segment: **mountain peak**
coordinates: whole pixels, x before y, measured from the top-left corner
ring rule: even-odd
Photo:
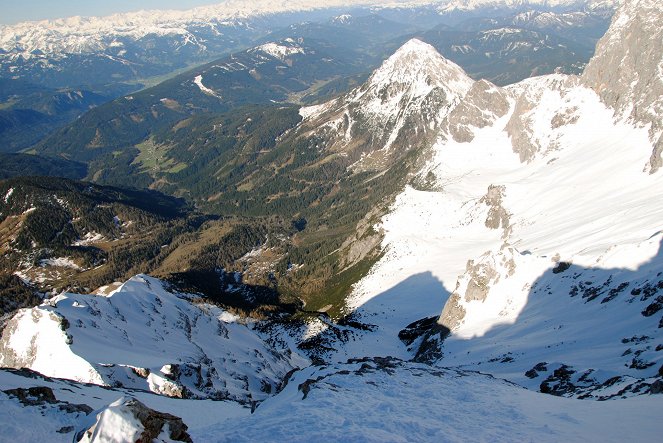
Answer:
[[[375,71],[365,83],[345,95],[324,104],[302,109],[300,113],[313,127],[324,126],[319,134],[324,133],[329,139],[326,146],[333,151],[343,151],[354,163],[353,170],[383,170],[404,152],[428,142],[436,136],[439,125],[447,114],[458,104],[471,88],[474,83],[459,66],[440,55],[434,47],[418,39],[411,39],[402,46]]]
[[[393,89],[398,85],[406,85],[412,95],[419,96],[429,93],[432,88],[439,87],[443,89],[447,95],[464,95],[471,86],[473,82],[459,66],[443,57],[433,46],[418,39],[414,38],[405,43],[372,74],[366,85],[370,89]]]
[[[428,52],[434,54],[439,54],[438,53],[433,46],[417,38],[412,38],[400,47],[392,56],[393,57],[401,56],[404,54],[415,53],[420,54]]]

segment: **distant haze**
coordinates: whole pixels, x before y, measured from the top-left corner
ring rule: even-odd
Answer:
[[[48,0],[29,0],[21,2],[15,2],[11,0],[0,0],[0,24],[15,24],[20,22],[81,16],[93,17],[106,16],[116,13],[133,12],[141,10],[187,10],[201,6],[216,5],[225,5],[224,10],[240,10],[245,11],[253,9],[264,11],[277,11],[317,8],[372,4],[377,5],[407,3],[447,3],[451,0],[389,0],[385,1],[369,0],[216,0],[144,0],[137,2],[126,0],[119,0],[111,3],[98,0],[62,0],[54,3]]]
[[[51,0],[26,0],[18,2],[13,0],[0,0],[0,9],[2,13],[0,17],[0,24],[12,24],[20,22],[68,17],[77,15],[86,16],[101,16],[121,12],[130,12],[145,9],[174,9],[185,10],[199,6],[215,4],[221,2],[212,0],[142,0],[137,2],[129,0],[116,0],[111,2],[98,0],[60,0],[56,2]]]

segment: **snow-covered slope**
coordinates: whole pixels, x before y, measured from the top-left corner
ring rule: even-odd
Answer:
[[[2,369],[0,373],[0,400],[3,406],[0,421],[3,430],[0,441],[31,441],[72,442],[73,436],[92,427],[99,417],[107,426],[117,419],[120,423],[126,419],[131,420],[137,415],[155,426],[154,414],[145,414],[143,410],[136,414],[124,414],[127,404],[134,399],[154,410],[180,417],[189,428],[189,432],[216,424],[222,425],[226,420],[231,421],[250,414],[251,409],[232,401],[221,401],[171,398],[144,391],[138,391],[130,389],[104,387],[45,377],[26,370],[12,370]],[[115,430],[117,438],[124,434],[126,440],[131,429],[125,429],[126,433],[120,434],[121,428],[115,424],[110,430]]]
[[[107,296],[97,295],[62,294],[35,308],[19,311],[5,327],[0,345],[0,366],[17,368],[26,367],[50,376],[109,386],[141,389],[172,397],[229,399],[245,403],[261,400],[276,390],[285,374],[301,361],[295,356],[279,353],[267,345],[246,325],[229,313],[210,305],[193,303],[166,291],[160,281],[146,276],[136,276]]]
[[[654,442],[663,426],[658,419],[659,398],[642,397],[621,402],[583,402],[533,393],[512,384],[475,372],[433,367],[386,358],[376,358],[326,366],[308,368],[295,375],[280,396],[265,401],[252,415],[221,426],[213,426],[192,432],[192,436],[202,441],[236,442],[253,441],[349,441],[378,442],[443,441],[447,442],[478,441],[621,441],[631,438]],[[291,418],[296,416],[296,426]]]
[[[663,285],[661,252],[663,205],[658,195],[663,183],[662,175],[643,172],[653,148],[648,128],[625,118],[577,78],[555,75],[530,79],[505,89],[478,83],[442,125],[447,133],[432,148],[432,158],[418,174],[427,187],[406,187],[380,225],[385,232],[383,258],[355,288],[351,303],[367,323],[378,325],[377,331],[347,348],[361,353],[385,343],[413,321],[434,315],[433,309],[445,302],[438,329],[425,333],[424,349],[437,348],[445,329],[452,332],[437,353],[422,353],[444,365],[457,365],[484,370],[533,388],[565,395],[608,397],[645,392],[661,373]],[[641,47],[651,49],[647,58],[629,58],[632,78],[662,78],[655,68],[663,59],[656,32],[620,44],[623,52],[634,54]],[[617,40],[619,31],[635,25],[623,23],[628,10],[637,22],[653,6],[634,0],[619,13],[608,35]],[[652,96],[650,90],[616,87],[615,94],[627,93],[635,103]],[[598,63],[611,49],[603,44],[592,63]],[[422,342],[414,342],[410,349],[414,352]]]
[[[376,70],[363,85],[338,98],[326,103],[301,109],[300,113],[305,119],[304,128],[311,128],[311,133],[326,139],[324,150],[332,152],[340,152],[356,161],[355,169],[382,169],[393,159],[389,152],[394,144],[400,146],[399,155],[416,145],[424,139],[436,135],[438,126],[449,111],[454,108],[470,88],[473,82],[459,66],[441,56],[432,46],[417,39],[412,39],[403,45]]]

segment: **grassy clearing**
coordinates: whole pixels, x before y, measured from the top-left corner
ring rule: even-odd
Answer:
[[[0,103],[0,110],[3,110],[8,109],[15,105],[18,102],[15,100],[7,100],[9,101]]]
[[[174,160],[167,157],[170,147],[164,145],[156,144],[152,138],[134,146],[140,151],[132,163],[135,165],[140,165],[141,169],[154,175],[160,173],[168,173],[173,174],[181,171],[189,165],[182,162],[178,163]]]

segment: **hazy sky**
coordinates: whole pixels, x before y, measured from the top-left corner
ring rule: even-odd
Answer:
[[[0,24],[11,24],[23,21],[67,17],[76,15],[89,16],[95,16],[106,15],[118,12],[136,11],[142,9],[178,9],[185,10],[198,6],[219,3],[219,0],[113,0],[0,0]]]

